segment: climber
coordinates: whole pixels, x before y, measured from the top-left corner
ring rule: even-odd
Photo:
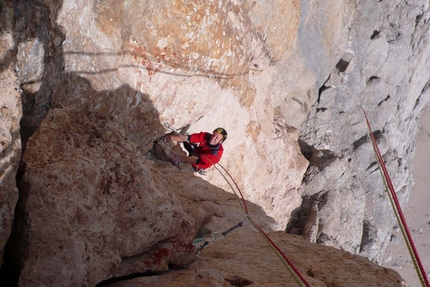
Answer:
[[[203,132],[196,133],[186,136],[176,133],[171,133],[162,137],[162,140],[182,142],[184,147],[188,152],[188,156],[183,156],[175,154],[172,158],[172,163],[178,166],[180,162],[190,163],[194,171],[202,173],[206,169],[219,162],[223,153],[223,148],[222,143],[227,139],[227,133],[225,129],[221,128],[216,128],[213,133]]]

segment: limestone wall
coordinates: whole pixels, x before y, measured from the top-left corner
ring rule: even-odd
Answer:
[[[307,240],[332,246],[380,262],[394,220],[368,137],[363,114],[357,107],[362,106],[368,114],[401,201],[407,201],[412,183],[410,163],[414,153],[417,120],[429,99],[429,7],[426,1],[300,1],[122,1],[58,1],[25,2],[7,1],[2,5],[1,68],[2,85],[1,130],[3,150],[1,177],[5,229],[0,232],[0,248],[4,248],[10,232],[17,198],[16,175],[21,197],[8,252],[22,269],[21,284],[31,283],[40,266],[32,264],[39,259],[50,268],[36,279],[44,283],[61,263],[86,262],[76,277],[62,270],[74,284],[93,284],[109,278],[135,272],[155,253],[168,250],[162,262],[144,271],[164,271],[170,263],[186,264],[194,260],[189,249],[182,249],[202,226],[211,222],[211,217],[229,218],[228,213],[217,211],[216,202],[207,211],[198,206],[206,197],[199,193],[195,204],[191,204],[195,190],[223,190],[233,198],[230,187],[215,169],[184,183],[171,167],[144,158],[155,139],[166,132],[165,123],[178,128],[191,123],[189,132],[208,131],[222,125],[229,133],[221,163],[234,177],[248,202],[260,207],[269,218],[262,216],[265,228],[303,235]],[[171,229],[148,224],[157,238],[149,238],[132,227],[145,216],[133,206],[124,205],[121,214],[113,210],[130,190],[139,198],[155,192],[160,196],[139,206],[162,206],[165,198],[172,198],[171,206],[157,208],[149,221],[156,222],[157,213]],[[133,236],[146,238],[140,243],[127,241]],[[25,151],[20,171],[21,140]],[[36,256],[43,250],[49,250],[43,260]],[[169,175],[159,174],[160,164]],[[165,215],[166,210],[177,214],[171,218]],[[99,258],[100,249],[110,251]],[[68,241],[53,247],[53,241]],[[86,253],[99,255],[86,258]]]

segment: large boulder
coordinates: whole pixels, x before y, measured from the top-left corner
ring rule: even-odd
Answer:
[[[148,266],[148,270],[154,271],[168,269],[167,265],[175,262],[175,249],[189,248],[188,262],[194,261],[194,249],[190,241],[198,227],[195,219],[186,215],[179,200],[174,194],[174,190],[153,177],[150,166],[146,164],[147,159],[130,143],[117,123],[96,114],[71,113],[63,109],[55,109],[49,112],[34,135],[29,139],[23,159],[25,166],[25,174],[21,183],[21,192],[23,197],[18,207],[19,232],[15,234],[13,245],[20,256],[17,260],[22,267],[19,286],[40,286],[49,282],[50,286],[93,286],[101,281],[119,273],[118,269],[122,259],[153,251],[148,251],[151,247],[164,251],[163,256],[159,255],[161,262],[157,264],[153,263]],[[187,261],[182,255],[182,264]],[[122,267],[127,272],[131,271]]]
[[[310,241],[329,245],[379,261],[389,238],[394,221],[375,160],[360,105],[367,111],[401,203],[407,202],[412,182],[410,164],[414,151],[417,120],[429,99],[429,5],[425,0],[380,2],[360,1],[273,1],[265,3],[236,1],[189,2],[161,1],[7,1],[2,5],[1,72],[6,93],[1,112],[2,141],[8,148],[1,162],[5,177],[1,180],[4,219],[0,236],[3,246],[10,232],[16,198],[15,176],[20,158],[19,122],[23,148],[28,143],[21,172],[17,178],[21,191],[17,218],[8,250],[21,272],[21,284],[49,281],[59,261],[68,266],[85,258],[77,277],[60,268],[73,284],[90,284],[142,270],[166,270],[172,264],[194,261],[189,243],[197,231],[214,216],[220,216],[219,206],[230,203],[230,185],[214,168],[201,178],[163,162],[149,160],[144,156],[155,139],[166,132],[165,126],[179,127],[191,124],[189,132],[208,131],[222,125],[229,133],[221,163],[236,178],[246,200],[260,206],[272,220],[264,220],[266,228],[300,234]],[[138,223],[148,215],[125,201],[131,187],[131,198],[145,206],[151,219],[160,212],[165,225],[142,223],[152,233],[143,235]],[[222,200],[207,200],[206,195],[187,193],[197,187],[215,192]],[[147,263],[160,254],[166,255],[154,265]],[[165,172],[181,176],[166,177]]]

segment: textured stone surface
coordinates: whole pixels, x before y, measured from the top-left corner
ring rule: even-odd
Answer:
[[[115,122],[97,115],[72,112],[62,109],[53,109],[47,115],[36,132],[28,141],[24,157],[26,171],[21,188],[23,198],[18,207],[18,220],[22,229],[21,237],[12,237],[22,267],[18,286],[40,285],[47,284],[54,286],[93,286],[104,280],[125,280],[123,276],[154,273],[159,275],[124,282],[115,282],[114,286],[146,285],[167,286],[175,282],[180,286],[218,285],[229,286],[251,282],[258,285],[291,286],[295,280],[257,231],[249,224],[228,234],[223,238],[218,232],[226,231],[245,218],[239,198],[208,183],[185,168],[178,169],[167,162],[146,159],[124,135],[123,129]],[[361,286],[402,286],[400,275],[396,273],[373,264],[361,257],[347,254],[329,247],[312,244],[301,238],[279,232],[269,234],[306,278],[313,286],[348,285],[360,281]],[[247,206],[254,223],[269,231],[273,221],[258,206],[248,202]],[[202,249],[196,263],[195,250],[190,240],[196,235],[209,242],[213,234],[218,240]],[[339,264],[346,266],[346,271],[337,272]],[[365,272],[368,276],[363,281],[361,272]],[[177,267],[183,271],[174,271]]]
[[[106,286],[113,287],[162,286],[226,286],[300,286],[288,270],[255,229],[245,225],[245,227],[217,242],[207,246],[201,253],[196,262],[186,270],[181,270],[160,275],[144,277],[113,283]],[[273,240],[287,256],[289,261],[296,265],[299,272],[310,286],[320,287],[331,286],[355,286],[359,287],[380,286],[388,286],[397,287],[404,286],[399,275],[392,270],[381,267],[359,256],[346,253],[330,247],[319,245],[313,245],[299,237],[278,232],[269,235]],[[240,246],[236,243],[240,241]]]
[[[430,70],[428,64],[429,58],[429,27],[426,19],[430,17],[429,5],[425,1],[407,4],[400,1],[376,4],[364,1],[357,8],[351,27],[350,39],[344,55],[319,91],[319,97],[301,128],[301,139],[316,150],[329,150],[337,159],[329,164],[324,170],[312,169],[308,170],[307,180],[302,189],[304,194],[312,197],[312,203],[303,205],[318,206],[313,212],[309,211],[303,213],[313,214],[305,229],[313,231],[311,240],[342,248],[351,252],[358,252],[372,260],[380,262],[394,222],[393,212],[381,178],[367,133],[361,110],[356,108],[361,105],[367,112],[378,140],[378,145],[384,158],[399,199],[402,204],[406,203],[412,185],[411,162],[415,147],[414,139],[417,131],[417,119],[429,99],[428,85]],[[339,229],[348,226],[349,236],[339,235]]]
[[[149,108],[156,110],[160,121],[169,123],[178,127],[194,121],[204,114],[200,121],[191,127],[190,132],[212,129],[223,125],[231,135],[226,143],[225,165],[229,167],[234,164],[238,177],[242,177],[251,191],[246,191],[248,199],[263,206],[269,214],[277,218],[279,228],[284,228],[292,210],[290,206],[301,204],[298,188],[307,165],[296,143],[298,132],[283,118],[276,119],[268,91],[271,79],[266,77],[265,69],[272,70],[271,66],[289,56],[290,51],[283,48],[286,44],[285,37],[276,36],[267,23],[260,23],[261,18],[280,18],[281,13],[286,13],[293,25],[290,29],[297,25],[298,7],[289,3],[282,4],[295,9],[279,9],[269,5],[264,15],[258,13],[258,5],[243,6],[233,2],[226,3],[215,1],[210,6],[196,1],[184,6],[177,3],[158,2],[154,5],[145,6],[139,1],[127,2],[127,9],[108,10],[99,4],[94,6],[89,3],[77,11],[75,2],[66,2],[59,14],[59,24],[66,28],[68,36],[64,42],[65,70],[88,79],[96,91],[107,89],[115,92],[105,92],[109,98],[116,97],[116,101],[104,104],[87,85],[76,90],[76,80],[54,93],[52,101],[56,105],[67,105],[80,110],[83,100],[91,110],[102,110],[109,105],[107,112],[115,114],[134,125],[149,118],[141,112]],[[150,134],[140,134],[140,129],[126,130],[139,147],[163,130],[152,124]],[[81,26],[89,27],[87,32],[74,25],[77,17]],[[124,95],[124,84],[131,89],[129,95]],[[83,13],[93,13],[98,16],[79,17]],[[235,150],[248,150],[247,155],[235,152]],[[220,180],[216,183],[221,187],[228,187]],[[274,50],[276,61],[272,59],[270,49]],[[253,172],[255,164],[260,167],[258,173]],[[166,20],[157,15],[169,15]],[[141,27],[150,27],[150,33]],[[294,33],[286,38],[295,39]],[[138,115],[129,113],[138,110]]]
[[[218,126],[224,126],[229,133],[221,163],[232,173],[247,200],[264,209],[259,218],[267,229],[295,231],[310,240],[362,255],[376,262],[380,261],[394,221],[368,139],[363,115],[357,106],[362,105],[368,113],[401,201],[407,200],[412,182],[409,165],[414,152],[417,118],[429,99],[429,6],[425,0],[409,1],[272,1],[268,2],[224,1],[132,1],[9,1],[2,4],[2,26],[12,35],[2,34],[8,50],[2,53],[2,67],[13,65],[13,70],[1,68],[9,83],[7,97],[15,105],[18,90],[24,107],[21,128],[26,163],[18,177],[21,193],[17,218],[9,250],[21,274],[20,285],[59,280],[49,277],[59,273],[69,279],[57,284],[92,285],[111,277],[142,272],[164,272],[174,264],[185,265],[193,260],[190,241],[202,225],[222,219],[216,230],[223,229],[240,220],[239,211],[226,209],[234,198],[229,185],[213,168],[203,178],[172,167],[168,162],[150,161],[144,156],[156,138],[166,132],[164,122],[178,128],[191,123],[190,132],[209,131]],[[154,219],[156,214],[164,215],[158,224],[137,223],[147,217]],[[144,211],[124,201],[129,195]],[[70,267],[77,262],[81,267],[72,274]],[[9,169],[15,173],[19,162],[12,162]],[[221,284],[225,284],[220,274],[211,275]],[[20,111],[17,106],[15,121],[19,123]],[[11,216],[4,230],[10,230]],[[229,281],[245,279],[228,276]],[[6,206],[14,206],[13,197]],[[1,129],[10,130],[8,122]]]
[[[4,7],[4,11],[0,11],[0,92],[0,192],[0,266],[3,262],[3,256],[4,248],[11,232],[15,206],[18,199],[18,190],[16,186],[16,174],[21,156],[21,144],[20,129],[19,125],[22,113],[18,81],[16,75],[13,71],[13,54],[14,42],[12,34],[10,7]]]
[[[152,179],[150,168],[145,164],[145,160],[127,140],[116,123],[97,115],[87,115],[80,113],[69,113],[62,109],[53,109],[46,117],[37,131],[28,142],[24,158],[26,169],[22,191],[25,198],[25,205],[19,206],[27,219],[25,223],[27,236],[23,239],[22,246],[28,246],[28,250],[20,250],[29,257],[24,259],[24,267],[21,273],[20,286],[39,285],[45,282],[58,286],[91,286],[113,275],[122,259],[142,253],[149,247],[161,241],[174,238],[178,235],[181,225],[189,226],[187,232],[193,234],[197,228],[194,220],[189,221],[184,215],[180,202],[173,194],[171,189]],[[185,235],[179,240],[183,245],[187,245],[187,239]]]

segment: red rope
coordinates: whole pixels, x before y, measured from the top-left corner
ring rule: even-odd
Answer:
[[[370,132],[370,136],[372,140],[372,143],[375,153],[384,176],[384,180],[387,185],[394,203],[394,212],[398,214],[400,219],[399,223],[406,234],[405,239],[409,245],[412,250],[410,250],[412,259],[418,265],[417,272],[419,276],[421,283],[426,287],[430,287],[430,285],[425,271],[420,259],[407,224],[399,202],[396,193],[380,152],[378,147],[376,143],[376,140],[371,128],[369,120],[365,111],[361,106],[360,108],[364,114],[368,128]]]
[[[239,193],[244,207],[245,213],[247,215],[249,215],[248,209],[246,203],[246,202],[242,193],[238,185],[234,179],[231,175],[221,164],[217,163],[217,165],[221,167],[227,174],[228,175],[235,185]]]
[[[301,274],[297,268],[294,265],[287,257],[283,251],[278,247],[264,231],[258,226],[257,227],[259,230],[266,238],[275,249],[280,253],[283,258],[294,272],[307,287],[311,287],[310,286],[306,280]]]
[[[309,283],[306,280],[299,271],[294,265],[287,257],[285,254],[261,228],[257,225],[249,218],[250,222],[256,227],[262,236],[264,236],[265,240],[277,251],[277,255],[281,257],[288,265],[288,267],[295,273],[292,273],[292,274],[299,285],[300,285],[300,283],[295,276],[299,277],[302,283],[304,283],[306,287],[310,287]],[[222,164],[217,163],[217,165],[221,167],[226,173],[234,184],[238,191],[239,192],[246,215],[249,215],[248,209],[243,195],[238,185],[232,176],[228,171],[228,170],[221,165]],[[227,183],[229,181],[224,177],[226,179]]]

